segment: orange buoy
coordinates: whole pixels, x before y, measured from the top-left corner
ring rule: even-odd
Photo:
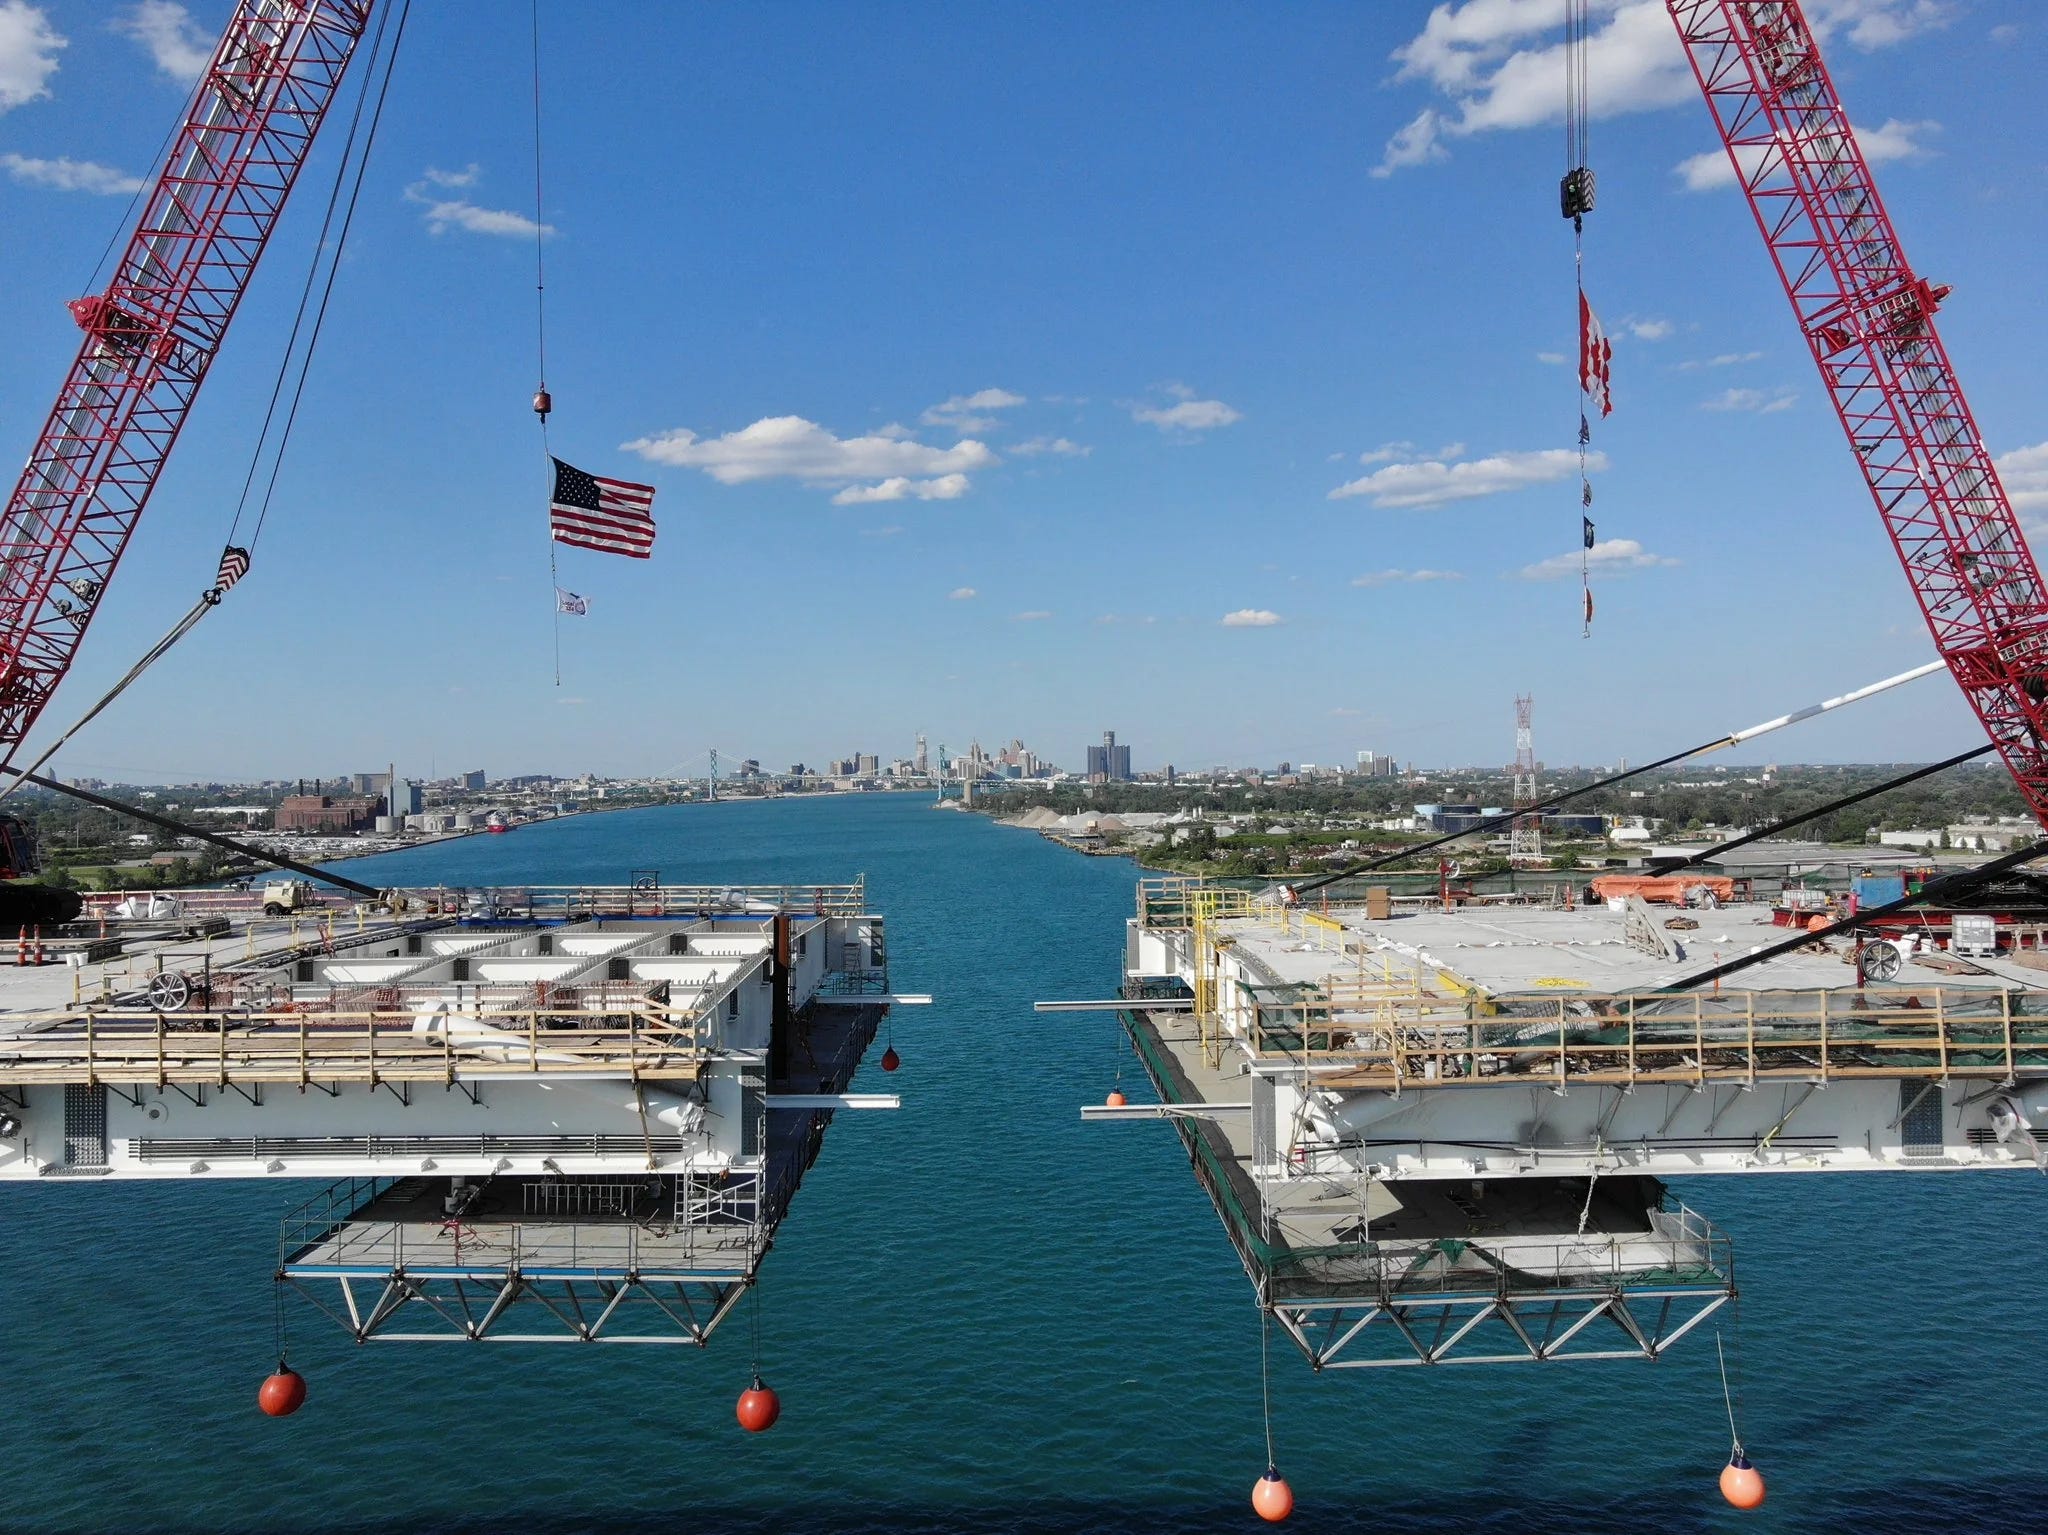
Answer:
[[[1284,1521],[1293,1511],[1294,1497],[1288,1483],[1279,1474],[1276,1467],[1269,1465],[1267,1472],[1255,1483],[1251,1499],[1254,1510],[1263,1521],[1274,1523]]]
[[[1817,914],[1808,919],[1806,926],[1809,932],[1820,932],[1832,925],[1827,917]]]
[[[750,1433],[761,1433],[772,1427],[779,1417],[780,1409],[779,1396],[756,1374],[752,1386],[741,1394],[736,1405],[736,1417],[741,1427]]]
[[[1119,1089],[1113,1089],[1107,1096],[1105,1100],[1106,1106],[1113,1107],[1125,1106],[1128,1101],[1126,1095]]]
[[[901,1066],[901,1057],[892,1045],[885,1050],[880,1060],[881,1069],[885,1072],[895,1072]]]
[[[1766,1495],[1764,1479],[1743,1452],[1738,1448],[1732,1453],[1730,1461],[1720,1474],[1719,1483],[1720,1491],[1728,1503],[1740,1510],[1752,1510],[1762,1505]]]
[[[304,1377],[280,1360],[278,1370],[266,1378],[259,1389],[258,1402],[260,1409],[271,1417],[286,1417],[297,1411],[306,1400],[307,1388]]]
[[[537,390],[533,398],[533,410],[544,424],[552,409],[552,402],[550,393],[543,387]]]

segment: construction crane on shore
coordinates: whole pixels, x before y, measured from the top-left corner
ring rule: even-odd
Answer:
[[[76,357],[0,519],[0,762],[10,761],[70,667],[187,417],[368,23],[375,0],[240,0],[195,91],[106,288],[67,306],[82,334]],[[8,875],[33,872],[34,853],[0,824]]]
[[[1935,314],[1951,289],[1918,276],[1908,261],[1798,0],[1665,0],[1726,150],[1859,466],[1943,660],[1977,713],[2037,819],[2048,827],[2048,592],[1936,329]]]

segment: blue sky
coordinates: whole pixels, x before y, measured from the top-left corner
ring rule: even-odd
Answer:
[[[1558,217],[1561,0],[1359,5],[673,6],[542,0],[552,446],[581,467],[658,485],[656,557],[644,564],[565,549],[560,571],[591,612],[562,622],[563,685],[554,686],[542,447],[535,427],[530,52],[524,6],[455,0],[416,6],[287,471],[251,576],[223,608],[59,760],[64,772],[151,777],[316,773],[344,765],[642,773],[700,766],[704,748],[786,762],[1016,736],[1068,767],[1111,726],[1143,765],[1345,760],[1364,747],[1427,763],[1507,761],[1516,693],[1533,693],[1538,754],[1555,763],[1653,755],[1912,666],[1933,653],[1738,192],[1712,181],[1716,141],[1659,2],[1598,0],[1587,287],[1615,341],[1615,414],[1597,427],[1598,619],[1580,639],[1575,562],[1578,494],[1559,464],[1577,419],[1570,230]],[[1914,265],[1956,289],[1940,321],[1983,429],[2029,517],[2048,518],[2042,305],[2048,16],[2020,0],[1808,0]],[[68,316],[230,6],[0,0],[0,459],[24,457],[77,342]],[[219,553],[333,173],[334,133],[308,171],[45,732],[68,722],[193,600]],[[1774,742],[1783,759],[1926,759],[1977,738],[1959,695],[1939,677]]]

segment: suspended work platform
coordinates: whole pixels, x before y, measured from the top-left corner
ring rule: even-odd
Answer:
[[[1318,1368],[1659,1356],[1736,1293],[1731,1240],[1668,1192],[1667,1180],[1704,1174],[2029,1169],[2047,1165],[2048,999],[2036,969],[1989,959],[1968,968],[1928,960],[1893,986],[1861,984],[1849,950],[1819,946],[1748,971],[1753,987],[1660,991],[1710,963],[1667,935],[1646,939],[1639,912],[1501,907],[1369,915],[1367,905],[1309,910],[1247,891],[1166,878],[1144,881],[1127,931],[1124,994],[1113,1004],[1264,1305]],[[1731,906],[1673,925],[1732,954],[1777,939],[1769,914]],[[1137,1117],[1135,1107],[1089,1111],[1090,1117]]]
[[[200,902],[127,927],[95,915],[54,941],[74,944],[80,964],[0,967],[0,1181],[317,1177],[327,1187],[284,1220],[278,1272],[362,1340],[703,1342],[752,1278],[837,1112],[896,1106],[895,1097],[848,1090],[890,1006],[929,1000],[892,992],[881,916],[867,911],[862,886],[670,887],[647,884],[550,892],[414,892],[399,912],[354,910],[286,921]]]

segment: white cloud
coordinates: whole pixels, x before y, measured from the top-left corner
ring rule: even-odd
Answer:
[[[1393,135],[1386,144],[1380,164],[1371,168],[1369,174],[1376,178],[1388,178],[1397,170],[1448,158],[1448,153],[1438,141],[1443,128],[1443,117],[1433,108],[1425,108]]]
[[[847,486],[832,497],[833,504],[842,505],[895,501],[912,498],[922,500],[955,500],[969,490],[970,482],[965,474],[953,473],[929,479],[915,480],[902,476],[894,476],[870,486]]]
[[[38,159],[9,152],[0,154],[0,165],[14,181],[26,185],[62,191],[74,191],[110,195],[128,195],[141,189],[145,182],[115,168],[88,161],[75,161],[68,158]]]
[[[1008,451],[1020,456],[1047,454],[1059,456],[1087,456],[1092,453],[1092,446],[1078,444],[1063,436],[1055,437],[1039,436],[1017,444]]]
[[[168,0],[142,0],[109,24],[111,29],[140,44],[151,56],[160,72],[187,85],[197,80],[213,61],[214,41],[194,23],[185,6]]]
[[[1467,449],[1462,441],[1447,444],[1429,452],[1410,441],[1402,440],[1384,443],[1375,449],[1358,455],[1358,463],[1365,465],[1390,462],[1409,462],[1427,458],[1454,459],[1462,457]],[[1333,456],[1333,460],[1342,458],[1342,454]]]
[[[1013,614],[1013,620],[1020,622],[1038,622],[1053,619],[1053,613],[1047,610],[1027,610]]]
[[[1566,363],[1568,359],[1564,353],[1552,351],[1543,351],[1536,354],[1536,359],[1541,363],[1552,366],[1560,366]]]
[[[1282,620],[1278,614],[1268,610],[1245,608],[1228,613],[1219,621],[1223,627],[1269,627],[1281,624]]]
[[[1328,499],[1368,496],[1376,508],[1425,508],[1512,491],[1576,476],[1579,460],[1575,450],[1555,449],[1498,454],[1474,460],[1452,461],[1442,458],[1397,462],[1329,491]],[[1608,461],[1602,452],[1588,453],[1585,466],[1591,471],[1605,470]]]
[[[48,96],[47,80],[58,68],[57,53],[68,45],[67,40],[52,28],[43,9],[23,0],[0,0],[0,113]]]
[[[1678,560],[1649,553],[1634,539],[1599,540],[1590,550],[1567,552],[1525,567],[1518,574],[1522,580],[1550,580],[1578,574],[1582,556],[1588,569],[1596,573],[1613,574],[1635,570],[1679,565]]]
[[[1743,364],[1761,359],[1765,355],[1760,350],[1736,353],[1722,353],[1703,359],[1691,359],[1675,364],[1676,371],[1688,372]]]
[[[1632,337],[1645,342],[1653,342],[1667,338],[1674,330],[1673,322],[1663,319],[1641,320],[1627,317],[1622,323]]]
[[[1154,425],[1167,432],[1198,433],[1223,427],[1242,419],[1241,412],[1218,400],[1193,398],[1193,392],[1184,385],[1168,385],[1166,391],[1176,397],[1178,403],[1164,408],[1136,404],[1130,409],[1134,420]]]
[[[798,416],[762,418],[740,430],[705,440],[685,427],[624,443],[623,448],[656,463],[698,469],[726,486],[781,477],[812,484],[845,486],[833,500],[838,504],[915,499],[955,499],[969,489],[968,472],[993,466],[1001,460],[983,443],[965,437],[948,449],[899,436],[873,434],[843,439],[817,423]]]
[[[460,173],[427,168],[421,179],[405,188],[405,198],[424,207],[422,218],[431,233],[438,236],[452,229],[475,234],[508,238],[531,239],[556,233],[554,225],[541,224],[517,211],[484,208],[465,199],[439,199],[429,189],[463,188],[476,183],[480,169],[472,164]]]
[[[1460,572],[1429,569],[1408,570],[1402,569],[1387,569],[1354,577],[1350,584],[1355,587],[1372,588],[1395,584],[1455,581],[1465,579]]]
[[[2048,441],[2027,447],[2018,448],[1996,458],[1994,464],[2014,508],[2021,511],[2048,511]]]
[[[1856,140],[1866,160],[1871,164],[1925,158],[1934,153],[1921,141],[1941,132],[1941,124],[1930,120],[1912,121],[1890,118],[1876,129],[1853,128]],[[1726,151],[1714,150],[1688,157],[1673,169],[1687,191],[1701,192],[1735,187],[1739,181]],[[1736,151],[1745,177],[1754,180],[1761,170],[1776,176],[1782,169],[1782,159],[1774,146],[1743,146]]]
[[[1720,412],[1775,413],[1789,409],[1796,401],[1796,395],[1789,389],[1780,386],[1768,391],[1749,388],[1729,388],[1720,395],[1701,404],[1701,409]]]
[[[959,601],[975,599],[978,595],[977,589],[969,586],[963,586],[953,590],[949,594],[949,600]]]
[[[1423,109],[1388,140],[1376,176],[1446,158],[1445,141],[1488,131],[1532,128],[1561,121],[1563,106],[1565,0],[1449,0],[1434,6],[1422,31],[1392,55],[1400,66],[1395,81],[1426,83],[1443,101]],[[1586,45],[1589,110],[1602,118],[1667,107],[1697,97],[1695,82],[1663,0],[1593,0],[1594,26]],[[1888,46],[1945,21],[1948,7],[1942,0],[1808,0],[1807,13],[1820,37],[1839,32],[1860,49]]]
[[[863,537],[884,538],[898,536],[905,531],[901,525],[889,525],[875,528],[862,529],[861,533]]]
[[[967,395],[956,395],[925,410],[920,417],[924,424],[945,426],[964,434],[986,433],[1000,426],[999,418],[983,414],[989,411],[1007,409],[1027,403],[1024,396],[999,388],[986,388]]]

